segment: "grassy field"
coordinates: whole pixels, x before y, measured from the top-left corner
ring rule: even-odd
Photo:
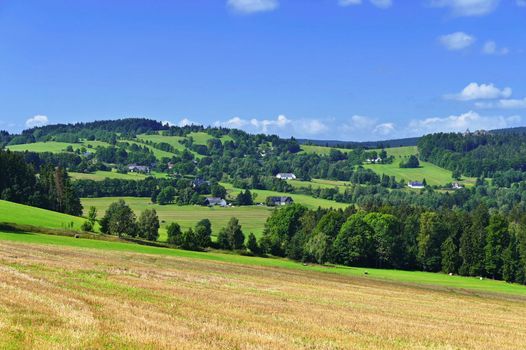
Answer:
[[[271,209],[259,206],[241,207],[228,207],[224,208],[218,207],[190,206],[166,205],[163,206],[151,203],[149,198],[131,197],[122,197],[126,202],[134,211],[138,216],[144,209],[155,209],[161,221],[160,240],[165,242],[166,238],[166,232],[165,227],[171,223],[176,222],[184,229],[193,228],[198,221],[205,218],[210,220],[212,224],[213,235],[216,236],[221,228],[225,227],[230,218],[234,217],[238,218],[246,237],[252,231],[257,237],[261,236],[267,218],[271,213]],[[99,216],[102,216],[111,203],[116,201],[120,198],[114,197],[108,197],[104,198],[83,198],[82,203],[86,212],[90,206],[94,206],[98,209]]]
[[[395,158],[392,164],[364,164],[364,167],[372,170],[379,174],[385,174],[389,176],[395,176],[398,181],[403,179],[407,182],[414,181],[423,181],[424,178],[429,185],[444,185],[455,181],[452,177],[452,172],[428,162],[420,161],[420,168],[400,168],[399,165],[401,161],[406,161],[410,155],[417,155],[418,151],[416,146],[409,146],[407,147],[386,148],[387,155],[393,155]],[[473,186],[476,180],[475,178],[464,178],[460,183],[466,186]]]
[[[195,144],[197,144],[206,145],[208,140],[214,138],[213,136],[207,133],[203,132],[193,132],[188,134],[188,136],[192,138]],[[221,142],[228,141],[232,141],[231,137],[227,135],[220,138]]]
[[[351,185],[351,183],[346,181],[329,180],[321,179],[311,179],[311,181],[291,180],[286,181],[295,188],[303,188],[311,186],[313,188],[328,188],[332,189],[337,187],[340,192],[344,192],[347,187]]]
[[[525,287],[498,282],[426,273],[372,270],[365,277],[363,269],[309,266],[284,260],[255,258],[216,253],[199,253],[118,243],[31,234],[0,233],[0,332],[0,349],[32,348],[47,349],[65,348],[188,349],[423,349],[517,349],[526,347],[526,318]]]
[[[185,139],[184,137],[176,136],[166,136],[158,134],[142,134],[137,136],[137,139],[145,141],[150,141],[156,143],[162,143],[160,142],[166,143],[172,146],[173,148],[182,152],[186,147],[179,142],[180,141]]]
[[[149,176],[153,176],[159,178],[165,178],[167,174],[163,173],[156,172],[152,172],[148,175],[139,173],[130,173],[124,174],[112,171],[97,171],[93,173],[84,173],[68,172],[72,179],[79,180],[90,180],[101,181],[107,178],[115,179],[130,180],[140,180],[144,179]]]
[[[326,208],[345,208],[350,205],[345,203],[340,203],[333,201],[300,194],[295,194],[287,193],[265,190],[251,190],[251,192],[257,194],[256,202],[264,202],[268,196],[289,196],[293,199],[295,203],[301,204],[309,208],[314,209],[319,207]],[[227,190],[230,197],[235,197],[241,190],[233,187],[231,184],[225,183],[221,183]]]
[[[102,146],[106,147],[110,145],[100,141],[85,141],[78,143],[73,143],[57,142],[52,141],[48,142],[38,142],[34,143],[17,145],[7,146],[6,148],[12,151],[16,151],[21,152],[27,151],[41,153],[45,152],[58,153],[66,152],[66,148],[69,146],[72,146],[74,150],[84,147],[90,152],[95,152],[97,146]],[[88,148],[88,144],[92,146],[92,148]]]
[[[331,149],[336,149],[341,151],[345,153],[352,152],[352,150],[348,149],[321,146],[313,145],[301,145],[301,148],[304,152],[309,153],[313,153],[321,155],[327,155],[329,154]]]
[[[80,227],[85,220],[85,219],[60,213],[43,209],[28,206],[11,202],[0,200],[0,223],[10,223],[28,225],[46,228],[59,229],[67,229],[80,230]]]

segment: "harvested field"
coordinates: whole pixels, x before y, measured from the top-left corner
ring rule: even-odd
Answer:
[[[0,241],[0,348],[79,349],[120,348],[139,349],[161,348],[182,349],[302,349],[419,349],[423,348],[446,349],[517,349],[526,347],[526,301],[524,297],[418,286],[333,274],[188,258]]]

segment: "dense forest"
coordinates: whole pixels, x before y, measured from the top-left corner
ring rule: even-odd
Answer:
[[[82,209],[79,198],[73,187],[67,172],[64,168],[54,166],[47,164],[41,165],[39,173],[36,173],[33,166],[25,162],[24,158],[20,155],[9,151],[5,152],[0,150],[0,199],[6,200],[38,207],[73,215],[81,215]]]
[[[418,143],[419,154],[422,160],[428,161],[452,171],[457,171],[466,176],[481,177],[492,177],[498,172],[511,170],[526,171],[526,134],[520,130],[516,133],[497,133],[479,132],[471,133],[467,132],[463,134],[457,133],[440,133],[423,136]]]

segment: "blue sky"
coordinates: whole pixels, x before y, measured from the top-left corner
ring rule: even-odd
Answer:
[[[526,125],[526,0],[172,0],[48,0],[0,0],[0,128],[14,132],[36,125],[141,116],[177,124],[193,123],[237,127],[249,131],[318,139],[372,140],[411,136],[438,131],[458,131]]]

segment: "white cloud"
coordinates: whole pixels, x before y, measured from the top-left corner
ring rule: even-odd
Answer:
[[[375,6],[382,9],[386,9],[391,7],[392,5],[392,0],[370,0],[371,3]]]
[[[235,12],[241,14],[250,14],[259,12],[263,12],[272,11],[278,8],[279,4],[278,0],[227,0],[227,6]]]
[[[501,116],[497,116],[493,117],[489,116],[482,116],[476,112],[470,111],[460,115],[453,115],[446,117],[436,117],[419,120],[414,120],[410,122],[409,127],[412,133],[417,135],[442,131],[443,132],[461,132],[467,129],[474,130],[486,130],[504,128],[516,126],[521,122],[521,117],[516,115],[507,117]]]
[[[526,0],[516,0],[516,5],[520,7],[526,7]]]
[[[497,88],[492,84],[485,84],[469,83],[459,94],[446,95],[445,98],[449,99],[453,99],[463,101],[477,100],[484,99],[488,99],[509,98],[512,93],[512,89],[508,87],[501,89]]]
[[[462,50],[472,45],[476,41],[475,37],[467,34],[463,32],[457,32],[439,37],[439,41],[446,49],[451,50]]]
[[[35,115],[35,116],[26,120],[25,125],[29,128],[42,126],[47,125],[49,121],[47,116],[43,115]]]
[[[526,98],[522,99],[502,99],[497,102],[491,103],[493,102],[479,102],[475,103],[476,108],[487,109],[526,109]]]
[[[383,123],[376,125],[374,129],[373,130],[374,133],[378,134],[383,135],[383,136],[388,135],[395,131],[395,127],[394,123]]]
[[[484,54],[491,55],[506,55],[509,53],[509,49],[505,47],[499,49],[494,41],[487,41],[484,45],[482,51]]]
[[[357,115],[353,115],[348,122],[342,123],[342,129],[347,132],[362,131],[366,130],[371,131],[377,123],[375,118],[365,116]]]
[[[449,8],[454,16],[482,16],[490,13],[494,11],[497,7],[500,1],[501,0],[431,0],[431,6]],[[522,1],[524,0],[517,0]]]
[[[301,120],[293,122],[293,129],[298,132],[302,134],[313,135],[317,135],[326,133],[329,129],[325,124],[320,121],[315,119],[305,120]]]
[[[362,0],[339,0],[338,3],[340,6],[345,7],[347,6],[358,5],[362,4]]]

